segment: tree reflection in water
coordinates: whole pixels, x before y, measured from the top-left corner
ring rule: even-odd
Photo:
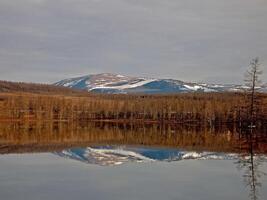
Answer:
[[[261,180],[262,176],[266,176],[266,172],[262,171],[262,166],[265,161],[266,163],[266,158],[263,154],[267,152],[262,152],[260,146],[266,146],[266,134],[261,134],[257,131],[253,129],[246,129],[248,130],[244,130],[240,131],[240,141],[239,148],[240,152],[239,156],[239,160],[236,162],[238,170],[240,170],[243,174],[243,180],[245,185],[249,190],[249,195],[250,199],[255,200],[259,199],[260,195],[260,189],[262,185]]]
[[[233,148],[238,144],[238,136],[234,131],[230,130],[226,127],[218,127],[214,128],[202,126],[185,126],[155,125],[134,124],[100,123],[88,123],[84,124],[68,123],[46,123],[18,123],[0,124],[0,153],[14,153],[37,152],[50,152],[71,147],[85,147],[98,144],[105,145],[121,145],[136,145],[170,147],[198,151],[225,152],[232,152]]]

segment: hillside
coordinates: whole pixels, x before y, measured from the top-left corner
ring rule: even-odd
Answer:
[[[75,78],[65,79],[55,83],[58,86],[62,86],[70,88],[81,89],[98,93],[121,93],[128,94],[132,93],[155,94],[179,93],[198,92],[220,92],[239,91],[244,87],[240,85],[227,84],[223,85],[213,84],[200,83],[186,82],[180,80],[168,79],[151,78],[137,77],[133,77],[116,74],[104,73],[98,74],[88,75],[80,77]]]
[[[0,81],[0,92],[8,93],[21,92],[32,93],[49,94],[53,94],[72,95],[84,95],[89,94],[86,92],[81,90],[77,90],[60,86],[59,86],[44,84],[28,83],[20,82]]]

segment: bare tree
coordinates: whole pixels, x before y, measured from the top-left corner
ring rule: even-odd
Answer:
[[[256,94],[256,91],[261,88],[261,82],[260,78],[259,78],[262,73],[262,72],[260,69],[260,64],[258,56],[250,62],[249,68],[246,73],[245,75],[245,79],[246,93],[248,94],[249,100],[249,113],[250,127],[251,129],[254,125],[255,117]]]

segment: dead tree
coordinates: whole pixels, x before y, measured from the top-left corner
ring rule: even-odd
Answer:
[[[249,68],[246,73],[245,76],[245,87],[246,85],[245,91],[247,95],[248,99],[248,105],[249,111],[248,109],[248,114],[250,125],[249,124],[250,128],[256,127],[255,126],[256,107],[257,105],[257,93],[256,93],[261,87],[261,82],[260,78],[259,78],[262,73],[261,69],[260,71],[260,65],[258,56],[250,62]]]

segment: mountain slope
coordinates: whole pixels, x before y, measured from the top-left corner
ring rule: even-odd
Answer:
[[[29,93],[46,94],[50,94],[73,95],[88,95],[88,93],[78,90],[73,90],[73,89],[60,86],[44,84],[30,83],[18,82],[4,81],[0,80],[0,93],[2,92],[6,93],[23,92]]]
[[[236,91],[240,90],[243,86],[233,85],[225,85],[205,84],[189,83],[178,80],[170,79],[164,79],[146,78],[125,76],[116,74],[105,73],[101,74],[90,75],[74,78],[66,79],[55,83],[55,85],[84,90],[101,93],[144,93],[149,94],[170,93],[193,92],[197,91],[204,92],[209,92],[232,91]]]

